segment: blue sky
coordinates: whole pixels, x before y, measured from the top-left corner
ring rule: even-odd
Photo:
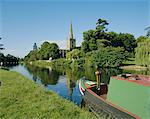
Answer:
[[[111,31],[129,33],[133,34],[136,37],[146,34],[145,28],[150,25],[150,0],[69,0],[11,0],[0,0],[0,36],[2,39],[0,42],[4,44],[6,49],[3,51],[5,54],[9,53],[19,57],[23,57],[28,54],[29,51],[32,50],[33,44],[36,42],[39,47],[43,41],[47,41],[52,42],[56,42],[62,48],[66,48],[66,40],[69,34],[70,21],[72,20],[73,25],[73,29],[74,35],[77,41],[77,45],[80,45],[83,40],[82,36],[84,31],[95,28],[98,18],[102,18],[107,20],[110,24],[108,26],[108,30]]]

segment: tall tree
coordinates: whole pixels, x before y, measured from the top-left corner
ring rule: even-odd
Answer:
[[[140,65],[148,67],[150,67],[150,40],[146,39],[148,40],[146,40],[142,42],[138,43],[138,46],[135,51],[136,51],[135,57],[136,61],[137,64]]]
[[[53,60],[54,59],[55,59],[59,57],[59,48],[57,44],[55,43],[44,42],[41,46],[41,48],[39,52],[39,54],[41,58],[41,59],[48,60],[51,56]]]
[[[89,52],[90,51],[98,49],[97,48],[95,36],[95,30],[89,30],[83,33],[83,38],[84,42],[83,40],[81,48],[84,52]]]
[[[55,43],[51,43],[50,46],[50,51],[48,52],[50,52],[49,56],[53,58],[52,59],[60,58],[59,57],[59,48],[57,44]]]
[[[107,30],[106,25],[110,24],[105,20],[103,19],[98,19],[97,23],[96,24],[96,30],[98,30],[102,32],[108,31]]]
[[[149,37],[150,39],[150,27],[148,27],[144,29],[147,30],[147,37]]]
[[[105,27],[109,24],[106,20],[102,19],[98,19],[97,23],[96,24],[95,37],[97,39],[106,39],[106,35],[107,37],[106,32],[108,29]]]
[[[96,29],[94,30],[89,30],[83,33],[83,38],[84,42],[83,40],[81,48],[84,52],[90,52],[88,51],[96,50],[98,49],[97,42],[98,40],[105,39],[107,35],[106,36],[106,32],[107,30],[106,25],[108,25],[108,22],[106,20],[102,19],[98,19],[97,23],[96,24]]]
[[[145,42],[143,41],[147,40],[147,37],[145,36],[140,36],[136,39],[136,43]]]
[[[0,45],[0,50],[4,50],[4,47],[3,46],[5,45],[1,44]],[[0,40],[2,39],[1,37]]]

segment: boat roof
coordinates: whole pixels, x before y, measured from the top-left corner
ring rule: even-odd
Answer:
[[[145,86],[150,86],[150,76],[144,75],[130,74],[125,74],[117,76],[112,76],[112,78],[119,80],[123,80],[134,83]]]

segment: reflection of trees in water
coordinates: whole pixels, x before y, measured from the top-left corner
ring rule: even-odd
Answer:
[[[103,68],[99,69],[101,70],[101,82],[104,83],[109,84],[110,78],[112,76],[118,75],[118,74],[122,73],[122,70],[118,68]],[[86,68],[85,71],[85,77],[90,80],[95,81],[96,81],[96,77],[95,73],[96,69],[93,67],[88,67],[90,68]]]
[[[67,79],[66,82],[69,94],[70,98],[71,101],[72,99],[73,88],[76,86],[76,81],[69,79]]]
[[[34,76],[33,74],[33,79],[36,83],[37,79],[37,76]]]
[[[67,77],[66,83],[67,85],[70,98],[70,100],[72,100],[72,96],[73,90],[76,85],[76,81],[82,77],[84,76],[84,74],[83,69],[80,69],[75,67],[75,68],[70,69],[72,68],[66,68],[66,79]]]
[[[35,66],[27,65],[27,68],[29,72],[33,74],[34,77],[39,77],[42,83],[42,84],[46,85],[51,84],[49,85],[53,85],[57,84],[57,82],[59,78],[59,74],[55,71],[51,70],[51,72],[49,69],[36,67]]]
[[[66,77],[70,79],[75,81],[79,79],[84,76],[84,74],[83,69],[79,69],[78,67],[78,69],[74,69],[73,67],[73,69],[69,68],[66,68]]]
[[[84,72],[86,79],[96,81],[96,78],[95,73],[96,69],[92,67],[86,67],[84,70]]]
[[[104,83],[109,84],[110,78],[111,76],[115,76],[122,73],[122,70],[118,68],[102,68],[101,71],[101,82]]]

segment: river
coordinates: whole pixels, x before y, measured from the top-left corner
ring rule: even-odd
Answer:
[[[77,105],[80,106],[82,101],[83,103],[82,97],[79,91],[78,83],[78,79],[79,79],[84,76],[88,79],[91,80],[95,81],[96,77],[95,76],[95,69],[91,68],[83,69],[64,69],[58,68],[58,70],[57,71],[50,68],[41,68],[30,65],[26,66],[22,65],[18,65],[8,68],[11,70],[16,71],[22,74],[28,78],[28,79],[32,80],[37,83],[44,86],[46,89],[51,90],[55,92],[64,98],[73,102]],[[128,84],[127,82],[126,87],[123,88],[124,83],[112,81],[110,83],[110,77],[116,75],[124,73],[130,73],[141,74],[150,75],[150,71],[127,71],[117,68],[104,68],[102,69],[101,70],[102,74],[101,79],[102,77],[102,82],[107,84],[110,85],[109,88],[108,95],[109,93],[108,99],[112,102],[118,105],[138,114],[144,119],[148,119],[146,118],[150,116],[150,110],[149,112],[150,106],[150,95],[149,97],[150,91],[150,87],[140,87],[130,83]],[[127,100],[128,97],[130,99],[131,96],[132,100]],[[118,93],[123,92],[125,93],[120,94]],[[120,95],[118,98],[118,94]],[[119,89],[120,87],[120,90],[116,90]],[[134,91],[133,89],[134,86]],[[138,92],[137,94],[135,93]],[[143,95],[142,97],[140,96]]]

